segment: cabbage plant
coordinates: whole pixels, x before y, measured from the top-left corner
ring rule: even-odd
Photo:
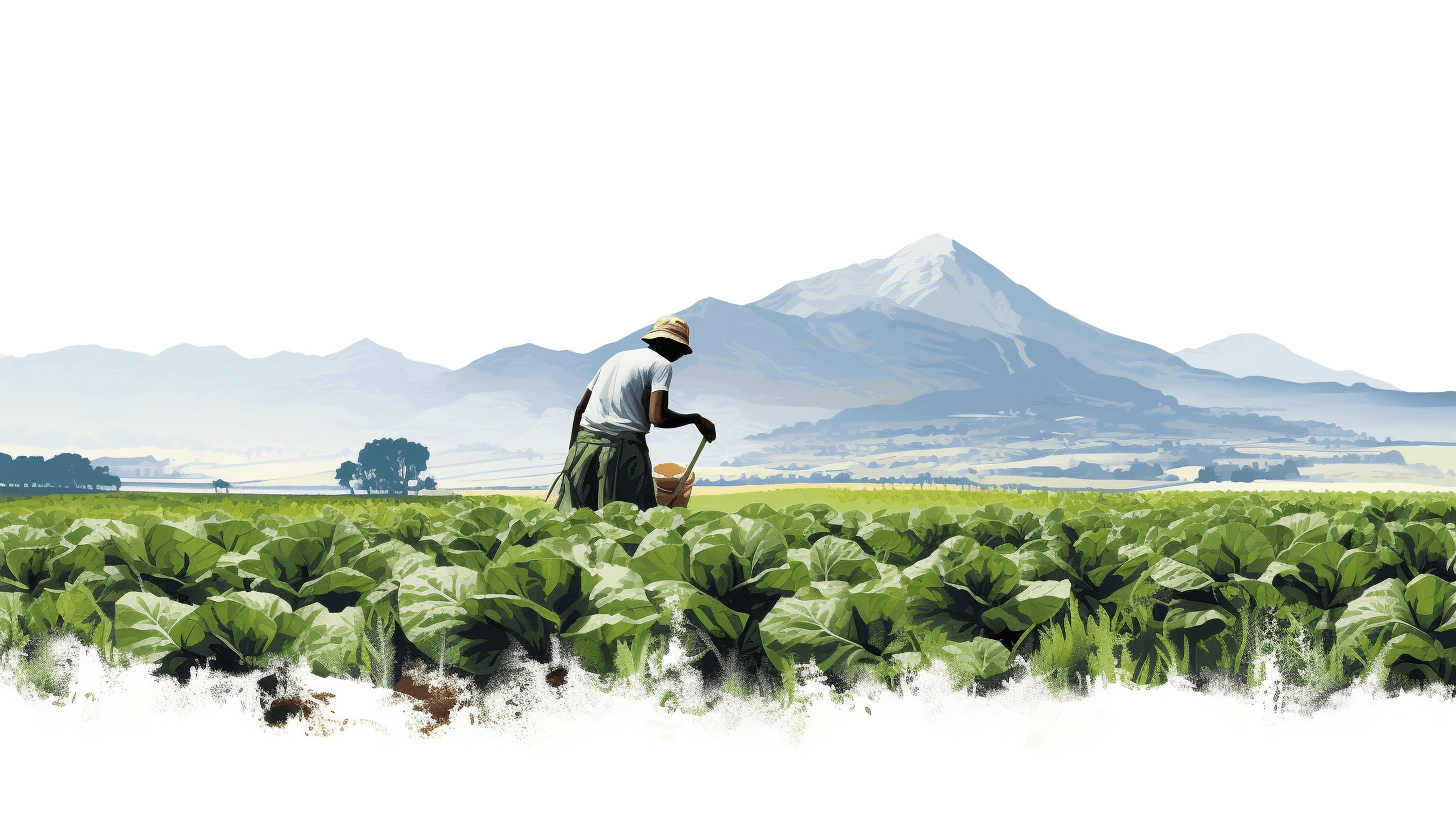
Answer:
[[[1065,606],[1070,597],[1071,587],[1068,580],[1024,580],[1016,563],[1008,557],[965,536],[955,536],[944,542],[927,558],[905,569],[906,614],[915,624],[944,633],[951,641],[966,641],[978,636],[990,637],[1012,645],[1034,627],[1048,620]]]
[[[758,624],[780,598],[791,595],[809,579],[804,564],[789,559],[786,540],[773,526],[764,521],[729,515],[712,518],[680,535],[674,530],[657,530],[647,536],[630,561],[630,568],[644,580],[646,594],[659,609],[680,611],[688,625],[708,639],[706,645],[724,664],[728,654],[735,654],[755,665],[761,656]]]
[[[1456,585],[1434,575],[1421,574],[1408,583],[1396,578],[1387,579],[1374,586],[1350,603],[1337,622],[1337,646],[1367,669],[1378,665],[1395,677],[1406,681],[1456,683]]]
[[[852,586],[845,581],[817,581],[799,590],[794,596],[780,600],[760,624],[763,646],[768,660],[778,670],[791,676],[798,665],[813,664],[830,676],[851,682],[864,672],[892,664],[891,651],[904,615],[905,590],[893,580]]]
[[[252,590],[277,595],[294,607],[318,602],[332,612],[338,612],[357,603],[378,586],[388,566],[369,561],[364,537],[348,519],[333,521],[318,519],[288,526],[279,531],[277,536],[257,547],[239,562],[238,570],[253,576]]]

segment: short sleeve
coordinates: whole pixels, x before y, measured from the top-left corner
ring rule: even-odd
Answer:
[[[655,362],[651,369],[651,391],[668,391],[671,383],[673,372],[671,364],[665,360]]]

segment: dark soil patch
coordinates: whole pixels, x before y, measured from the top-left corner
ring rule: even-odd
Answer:
[[[298,716],[303,719],[307,719],[311,717],[320,703],[315,700],[298,697],[281,697],[270,702],[264,713],[263,717],[266,724],[272,727],[282,727],[290,717]]]
[[[436,686],[412,677],[404,677],[393,687],[394,693],[414,700],[414,709],[429,716],[432,722],[420,731],[427,734],[450,721],[450,715],[458,700],[457,692],[445,686]]]
[[[567,675],[567,669],[564,667],[560,667],[553,670],[546,675],[546,680],[551,687],[555,688],[559,688],[566,683]]]

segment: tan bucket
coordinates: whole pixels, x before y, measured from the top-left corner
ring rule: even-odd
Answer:
[[[653,470],[656,489],[656,503],[660,506],[667,506],[680,481],[684,479],[684,468],[679,464],[669,462],[656,465]],[[695,481],[695,473],[687,474],[682,488],[672,506],[677,507],[686,507]]]

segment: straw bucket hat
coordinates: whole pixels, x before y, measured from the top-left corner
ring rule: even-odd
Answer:
[[[641,339],[645,341],[657,338],[672,340],[682,345],[686,350],[686,354],[691,354],[692,350],[689,344],[689,327],[685,321],[674,315],[657,318],[651,331],[644,335]]]

